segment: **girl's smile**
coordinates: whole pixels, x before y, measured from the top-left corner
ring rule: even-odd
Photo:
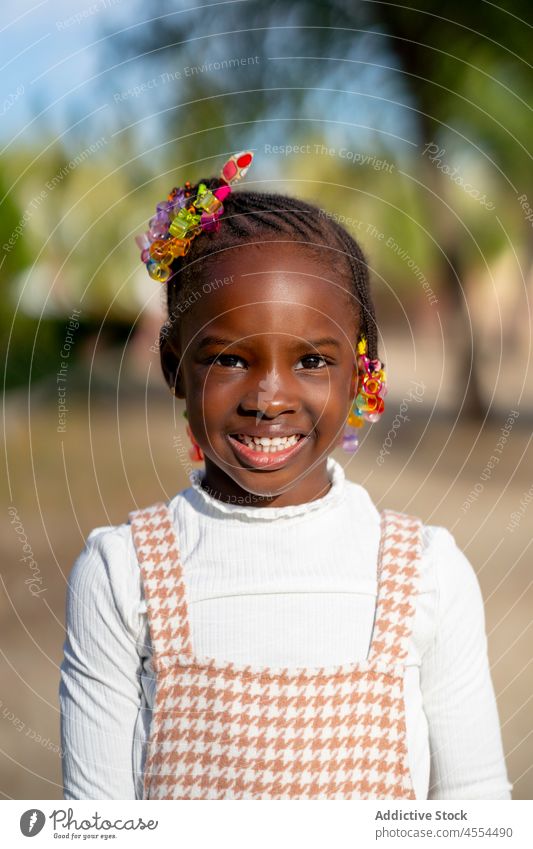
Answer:
[[[303,448],[312,438],[308,435],[296,434],[281,438],[276,430],[270,430],[267,435],[261,437],[259,430],[257,436],[252,437],[245,434],[229,435],[228,438],[237,455],[249,464],[256,468],[276,468],[285,463]]]
[[[162,360],[167,379],[176,386],[176,396],[186,399],[188,422],[204,454],[206,472],[201,486],[223,500],[253,493],[255,506],[291,506],[325,496],[330,486],[326,463],[329,454],[340,440],[354,393],[357,374],[353,356],[358,335],[357,306],[338,271],[339,261],[326,266],[314,249],[296,243],[261,243],[227,251],[202,267],[202,279],[216,265],[216,277],[233,281],[222,288],[197,286],[201,295],[179,319],[175,338],[163,343]]]

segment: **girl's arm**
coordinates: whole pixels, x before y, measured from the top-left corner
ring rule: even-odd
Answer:
[[[477,577],[472,566],[457,546],[452,535],[443,528],[434,528],[430,548],[435,566],[438,591],[437,615],[433,643],[422,658],[421,680],[424,708],[428,720],[431,762],[428,799],[469,799],[510,799],[512,786],[508,781],[502,745],[499,718],[489,666],[483,601]]]
[[[89,536],[85,547],[75,563],[69,578],[67,596],[66,637],[61,671],[60,696],[64,799],[136,799],[133,738],[141,702],[140,672],[141,662],[136,645],[136,622],[131,600],[134,590],[125,537],[119,529],[94,530]]]

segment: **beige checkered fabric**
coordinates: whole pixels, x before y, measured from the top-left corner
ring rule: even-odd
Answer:
[[[408,763],[403,683],[408,641],[414,614],[421,550],[421,520],[394,511],[383,511],[378,569],[378,592],[372,640],[366,660],[332,667],[275,668],[241,665],[195,656],[192,646],[184,578],[172,516],[166,504],[162,503],[129,514],[143,582],[153,654],[156,689],[144,774],[144,799],[415,799]]]

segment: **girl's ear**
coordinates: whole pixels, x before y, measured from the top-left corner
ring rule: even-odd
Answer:
[[[182,372],[179,366],[181,358],[180,352],[175,344],[167,335],[160,333],[160,344],[159,349],[161,366],[166,381],[170,389],[174,391],[175,396],[182,399],[186,397],[182,377]]]

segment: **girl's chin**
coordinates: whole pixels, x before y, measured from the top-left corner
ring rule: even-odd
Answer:
[[[296,485],[311,472],[316,474],[320,466],[326,467],[328,455],[336,448],[336,443],[332,440],[331,445],[319,446],[316,431],[301,438],[295,445],[277,453],[258,452],[246,446],[229,435],[222,437],[222,443],[218,449],[214,439],[210,442],[208,452],[204,452],[206,467],[211,467],[208,471],[208,477],[220,480],[220,471],[224,474],[246,493],[250,493],[260,498],[269,498],[281,495]]]

